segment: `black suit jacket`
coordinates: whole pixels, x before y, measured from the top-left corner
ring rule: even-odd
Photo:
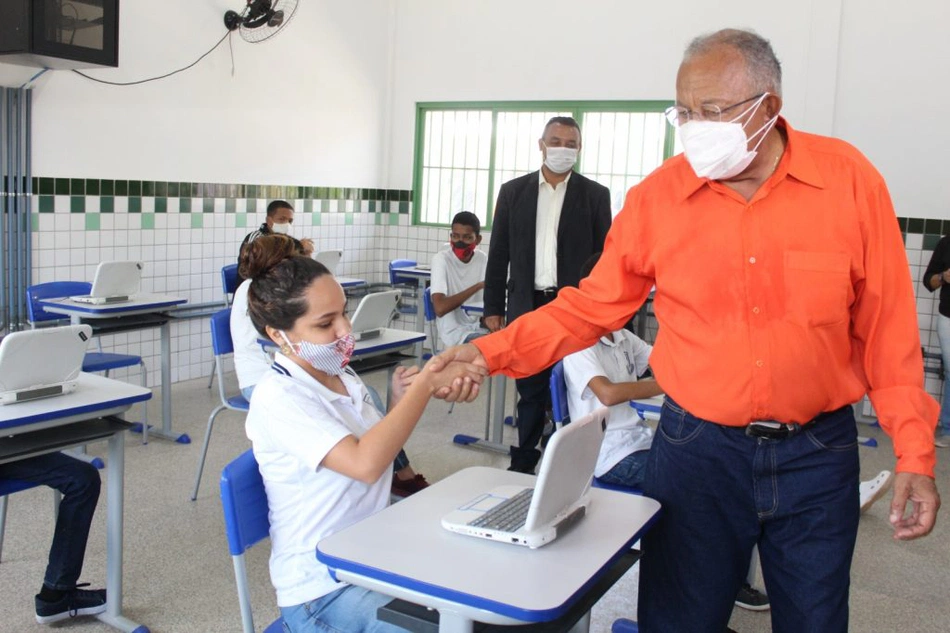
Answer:
[[[506,298],[508,322],[534,309],[535,245],[539,179],[539,171],[505,182],[500,189],[493,220],[484,291],[484,315],[489,316],[506,315]],[[589,257],[603,249],[605,238],[611,223],[610,194],[606,187],[574,172],[568,182],[557,231],[557,288],[579,285],[581,266]]]

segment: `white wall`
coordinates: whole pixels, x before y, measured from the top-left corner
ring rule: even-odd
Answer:
[[[279,36],[255,46],[233,37],[235,74],[233,78],[227,41],[195,67],[174,77],[138,86],[114,87],[92,83],[68,71],[50,71],[38,80],[34,94],[34,175],[92,177],[211,182],[381,187],[388,64],[390,9],[388,0],[309,0],[300,3],[297,15]],[[120,68],[85,71],[104,80],[129,81],[159,75],[191,63],[225,34],[222,18],[225,10],[243,5],[233,0],[162,0],[160,10],[153,2],[123,2],[120,14]],[[19,86],[36,71],[0,63],[0,85]]]
[[[950,95],[947,79],[950,74],[950,40],[945,33],[950,20],[950,4],[944,0],[909,0],[899,3],[882,0],[844,0],[834,127],[835,134],[857,145],[874,163],[886,178],[899,216],[950,219],[950,185],[945,160],[950,154],[950,131],[946,110]]]
[[[674,98],[675,75],[685,45],[696,35],[728,26],[753,28],[770,39],[783,65],[786,103],[785,112],[795,126],[822,133],[831,133],[841,0],[806,0],[796,3],[795,11],[752,0],[724,0],[713,3],[649,3],[595,0],[579,3],[569,0],[482,0],[476,3],[459,0],[396,0],[392,142],[389,183],[392,188],[411,188],[415,109],[416,101],[589,99],[594,100],[645,100]]]

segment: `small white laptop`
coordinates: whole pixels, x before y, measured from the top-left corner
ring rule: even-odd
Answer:
[[[6,335],[0,343],[0,404],[4,405],[66,394],[75,390],[86,350],[92,331],[90,325],[71,325],[67,326],[14,332]]]
[[[330,250],[316,253],[313,257],[314,259],[324,265],[333,275],[337,274],[337,268],[342,258],[343,254],[343,250]]]
[[[389,326],[394,312],[397,308],[400,295],[398,290],[367,294],[360,301],[351,319],[353,335],[356,341],[366,340],[380,336],[383,330]]]
[[[523,486],[501,486],[477,495],[443,517],[441,521],[443,527],[453,532],[528,547],[534,549],[553,541],[583,517],[589,504],[589,491],[605,431],[608,409],[602,408],[565,426],[553,434],[544,452],[535,488]]]
[[[98,264],[92,285],[90,295],[76,296],[69,297],[70,300],[77,302],[98,305],[126,302],[139,292],[142,272],[145,264],[135,261],[105,261]]]

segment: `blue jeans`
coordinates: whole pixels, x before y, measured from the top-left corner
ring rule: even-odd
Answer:
[[[283,630],[287,633],[309,633],[313,632],[330,633],[405,633],[404,629],[388,623],[377,621],[376,616],[377,609],[391,601],[393,598],[357,586],[349,585],[314,600],[291,607],[281,607],[281,616],[283,620]]]
[[[851,562],[859,520],[857,430],[850,406],[822,416],[818,422],[783,440],[748,437],[743,429],[719,425],[692,416],[667,397],[649,457],[643,492],[663,504],[659,520],[643,539],[638,620],[642,633],[720,633],[726,628],[738,588],[745,579],[753,546],[757,544],[770,603],[773,633],[845,633],[848,628],[848,602]]]
[[[950,318],[949,318],[938,313],[935,317],[937,321],[936,328],[942,356],[945,375],[943,383],[943,392],[941,404],[940,414],[937,427],[937,434],[950,434]]]
[[[602,482],[615,485],[636,488],[642,488],[647,463],[649,456],[649,450],[641,450],[627,455],[610,469],[607,473],[598,478]]]
[[[0,479],[15,479],[48,486],[57,490],[62,494],[46,571],[43,583],[50,588],[60,590],[74,589],[81,573],[89,533],[100,492],[101,482],[98,470],[90,464],[61,453],[57,452],[0,465]]]

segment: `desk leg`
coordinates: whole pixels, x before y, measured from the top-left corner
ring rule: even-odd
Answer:
[[[160,437],[184,444],[190,444],[191,440],[187,434],[179,434],[172,431],[172,408],[171,391],[172,387],[171,368],[170,322],[166,321],[160,328],[161,360],[161,386],[162,426],[160,430],[154,429],[150,430],[150,435]]]
[[[425,290],[426,280],[422,277],[417,277],[417,309],[416,330],[421,333],[425,333],[425,311],[423,294]],[[423,365],[423,342],[415,344],[415,354],[417,358],[417,362],[420,367]]]
[[[590,610],[579,619],[569,631],[568,633],[589,633],[591,615]]]
[[[472,620],[454,611],[439,609],[439,633],[472,633],[474,630],[474,624]]]
[[[481,449],[506,455],[509,455],[509,447],[503,442],[503,435],[505,415],[507,378],[504,374],[497,374],[491,378],[490,398],[494,399],[492,408],[493,414],[486,411],[486,425],[484,439],[464,434],[457,434],[453,439],[454,443],[461,446]]]
[[[123,593],[122,588],[123,559],[124,511],[124,460],[125,432],[120,432],[112,435],[109,439],[107,481],[108,506],[107,511],[107,611],[97,616],[99,620],[113,627],[126,632],[147,633],[149,629],[126,618],[122,614]]]

